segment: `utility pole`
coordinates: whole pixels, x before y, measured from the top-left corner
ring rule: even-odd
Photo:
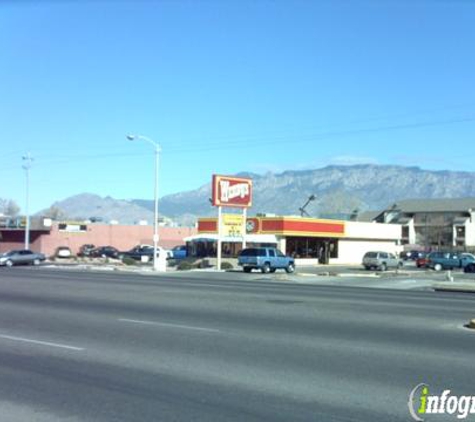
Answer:
[[[25,171],[26,179],[26,202],[25,211],[26,217],[25,238],[25,249],[29,249],[30,239],[30,226],[29,203],[29,175],[30,169],[32,165],[33,159],[29,152],[24,156],[22,157],[23,163],[22,167]]]

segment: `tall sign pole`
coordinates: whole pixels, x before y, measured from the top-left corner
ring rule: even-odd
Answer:
[[[247,225],[247,208],[243,208],[243,218],[242,237],[242,249],[245,249],[246,247],[246,243]]]
[[[222,252],[222,236],[221,232],[222,222],[222,207],[218,205],[218,213],[217,232],[218,236],[217,243],[217,270],[221,270]]]
[[[242,236],[242,242],[243,248],[245,247],[246,219],[247,214],[246,210],[252,205],[252,179],[246,178],[242,178],[231,176],[213,175],[212,180],[212,205],[218,207],[218,224],[217,231],[218,235],[217,244],[217,269],[221,270],[222,252],[222,226],[223,222],[222,207],[240,208],[243,209]]]

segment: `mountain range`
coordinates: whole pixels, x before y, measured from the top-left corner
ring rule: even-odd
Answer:
[[[269,213],[280,215],[300,215],[299,210],[312,195],[315,199],[309,202],[305,209],[309,216],[318,217],[348,214],[354,211],[380,210],[401,199],[418,198],[446,198],[475,197],[475,172],[433,171],[412,167],[367,164],[369,165],[331,166],[313,170],[291,170],[280,173],[255,174],[251,173],[240,173],[235,176],[253,178],[253,205],[248,214]],[[61,210],[68,218],[81,218],[100,217],[106,220],[114,219],[125,224],[135,223],[139,220],[153,221],[153,201],[142,199],[117,199],[85,193],[67,198],[51,205]],[[159,214],[185,225],[193,224],[199,216],[216,215],[216,210],[210,205],[211,184],[206,184],[196,189],[165,196],[159,200]]]

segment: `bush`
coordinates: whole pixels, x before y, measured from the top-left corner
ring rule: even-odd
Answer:
[[[125,265],[132,266],[130,265],[135,265],[138,263],[132,258],[128,257],[124,257],[122,260],[122,261]]]
[[[184,270],[190,270],[194,267],[192,263],[188,261],[181,261],[177,266],[177,270],[183,271]]]
[[[221,263],[221,269],[224,270],[230,270],[234,268],[234,267],[230,262],[226,262],[226,261]]]

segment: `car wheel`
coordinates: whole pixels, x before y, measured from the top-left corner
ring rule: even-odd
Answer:
[[[5,263],[5,264],[7,267],[11,267],[13,266],[13,262],[11,260],[7,260]]]
[[[40,264],[40,260],[38,259],[34,259],[33,261],[33,265],[38,266]]]
[[[267,263],[265,263],[261,268],[261,272],[264,273],[269,273],[271,269],[270,265]]]
[[[387,266],[386,263],[382,263],[380,267],[380,271],[385,272],[387,270]]]
[[[250,273],[252,269],[253,268],[248,267],[244,267],[243,270],[245,273]]]
[[[289,264],[286,268],[286,272],[289,273],[293,273],[295,270],[295,265],[291,263],[289,263]]]
[[[437,271],[441,271],[442,269],[442,265],[439,263],[438,263],[434,265],[434,270]]]

